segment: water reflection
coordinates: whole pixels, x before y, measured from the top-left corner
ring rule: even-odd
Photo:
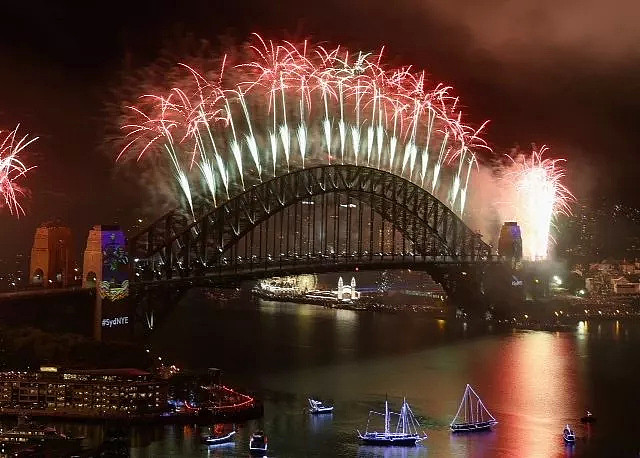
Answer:
[[[218,458],[219,457],[230,456],[233,452],[236,447],[236,441],[229,442],[220,444],[212,445],[207,446],[207,457],[214,457]]]
[[[558,444],[562,441],[561,434],[563,426],[575,419],[582,403],[582,391],[579,385],[575,363],[575,344],[563,335],[540,332],[522,332],[503,346],[502,354],[496,356],[500,362],[491,388],[495,391],[492,397],[502,399],[502,409],[498,428],[508,430],[510,434],[499,434],[498,448],[513,450],[515,456],[527,457],[552,456],[558,449]]]
[[[353,322],[357,321],[358,314],[356,311],[348,310],[337,309],[336,311],[335,309],[335,314],[337,321],[348,322]]]
[[[424,446],[406,447],[381,447],[365,445],[359,446],[357,456],[360,457],[369,457],[400,458],[406,458],[423,457],[427,456],[428,449]]]
[[[628,456],[638,452],[634,436],[640,426],[634,415],[622,418],[620,410],[640,402],[640,395],[635,382],[640,376],[640,368],[636,357],[640,326],[626,321],[585,321],[577,325],[574,332],[504,332],[471,322],[433,320],[418,314],[379,314],[329,309],[310,305],[247,301],[217,309],[209,303],[201,307],[193,297],[172,318],[172,333],[158,331],[153,340],[158,350],[172,354],[191,367],[222,367],[229,384],[241,380],[243,386],[252,388],[265,402],[265,419],[247,424],[239,431],[235,448],[210,452],[199,442],[198,431],[185,430],[181,427],[161,427],[146,431],[136,442],[135,456],[246,456],[249,433],[262,427],[269,437],[270,454],[274,456],[351,457],[356,456],[509,456],[520,457],[588,455],[597,456]],[[379,410],[386,396],[396,406],[405,395],[429,436],[422,447],[403,449],[360,446],[355,431],[363,428],[369,409]],[[491,433],[453,436],[447,427],[457,409],[466,383],[471,383],[499,423]],[[310,394],[336,403],[334,417],[313,417],[302,412]],[[563,446],[562,429],[567,422],[573,426],[579,439],[574,449]],[[578,423],[586,408],[592,408],[600,420],[592,427]],[[212,344],[234,351],[200,351],[212,348]]]
[[[565,451],[564,456],[568,457],[572,457],[574,456],[575,448],[576,447],[575,444],[565,444],[564,453]]]
[[[332,413],[328,414],[314,415],[309,415],[309,425],[311,432],[317,434],[327,430],[332,427],[333,418],[333,414]]]
[[[490,456],[494,454],[497,433],[495,430],[473,433],[462,433],[450,434],[450,441],[449,448],[452,456]]]

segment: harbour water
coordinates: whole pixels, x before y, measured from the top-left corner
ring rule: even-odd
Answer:
[[[208,449],[199,439],[209,429],[191,426],[136,427],[131,434],[133,457],[167,457],[248,456],[248,438],[255,429],[264,429],[269,439],[269,456],[288,457],[412,457],[439,456],[480,457],[637,456],[640,450],[639,419],[633,412],[640,403],[638,346],[640,342],[640,323],[607,321],[582,323],[569,332],[515,331],[493,328],[489,325],[437,320],[416,313],[392,314],[332,310],[313,305],[257,301],[248,298],[220,303],[209,298],[201,291],[192,291],[153,337],[153,349],[183,366],[193,368],[220,367],[225,383],[251,390],[265,402],[265,418],[240,425],[234,445]],[[381,410],[386,396],[397,410],[405,395],[429,437],[421,446],[413,448],[378,448],[359,445],[355,430],[365,428],[369,410]],[[457,409],[466,384],[471,383],[499,423],[492,432],[471,435],[451,435],[448,426]],[[308,395],[336,404],[334,415],[313,417],[304,412]],[[569,422],[576,431],[577,441],[574,447],[564,446],[561,429]],[[579,420],[587,408],[599,418],[594,425],[582,425]]]

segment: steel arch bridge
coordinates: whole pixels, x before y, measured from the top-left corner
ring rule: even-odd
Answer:
[[[452,211],[426,190],[395,174],[364,166],[333,164],[297,170],[256,185],[213,209],[194,221],[180,211],[172,211],[129,240],[129,253],[132,264],[133,284],[140,286],[161,282],[213,283],[294,273],[337,271],[354,268],[371,269],[408,266],[415,267],[443,264],[482,264],[495,259],[489,246]]]

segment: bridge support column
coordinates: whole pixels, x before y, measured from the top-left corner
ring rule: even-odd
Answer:
[[[100,341],[102,340],[102,298],[98,291],[96,291],[95,298],[94,306],[93,325],[93,336],[95,340]]]
[[[454,307],[452,311],[459,309],[470,315],[481,316],[486,312],[489,305],[486,296],[483,292],[484,267],[480,265],[465,264],[447,266],[433,267],[427,270],[434,280],[442,285],[443,288],[446,292],[450,302]]]
[[[117,226],[105,226],[97,225],[90,229],[84,254],[83,271],[83,287],[96,287],[96,293],[93,318],[93,335],[96,340],[128,339],[132,333],[132,324],[133,318],[130,313],[129,288],[129,262],[125,244],[125,237],[123,231]]]
[[[31,252],[30,266],[28,276],[30,285],[46,287],[68,287],[73,277],[73,260],[72,251],[73,243],[71,230],[59,222],[42,223],[36,230],[33,246]]]

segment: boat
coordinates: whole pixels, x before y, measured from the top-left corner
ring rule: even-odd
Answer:
[[[52,427],[44,426],[33,423],[22,423],[13,428],[5,429],[0,429],[0,442],[5,443],[27,443],[76,442],[78,443],[84,439],[83,437],[70,437],[58,431]]]
[[[309,410],[311,414],[325,414],[332,413],[334,408],[333,406],[325,405],[323,402],[315,400],[311,398],[307,398],[310,406]]]
[[[596,421],[596,417],[589,411],[587,409],[585,416],[582,417],[581,420],[582,423],[592,423]]]
[[[254,454],[265,453],[267,450],[267,438],[263,431],[257,431],[250,437],[249,447],[250,453]]]
[[[72,437],[64,434],[58,431],[54,428],[33,423],[21,421],[17,426],[8,429],[0,428],[0,452],[1,456],[10,456],[4,453],[8,453],[12,456],[68,456],[80,450],[81,444],[83,437]]]
[[[203,437],[203,441],[210,446],[214,446],[233,443],[234,437],[237,431],[233,430],[225,434],[218,434],[210,435]]]
[[[457,412],[450,426],[451,432],[477,432],[489,430],[498,423],[485,406],[480,398],[470,385],[467,384],[464,392],[463,397]]]
[[[400,413],[394,413],[389,411],[388,401],[385,399],[385,410],[384,414],[373,411],[370,411],[366,429],[364,433],[357,431],[359,437],[363,444],[369,445],[390,446],[414,446],[427,438],[425,432],[419,433],[419,424],[405,398],[403,402]],[[369,431],[369,426],[372,414],[384,416],[384,432]],[[394,432],[391,429],[391,415],[397,415],[399,418]]]
[[[575,443],[576,437],[575,439],[575,434],[571,429],[569,425],[567,424],[564,428],[563,433],[563,437],[564,441],[568,444],[572,444]]]

